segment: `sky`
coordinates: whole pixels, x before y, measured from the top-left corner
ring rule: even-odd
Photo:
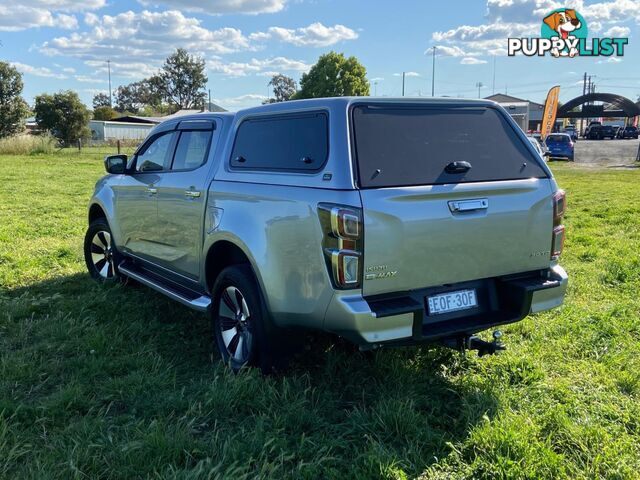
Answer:
[[[367,70],[372,95],[399,96],[402,92],[402,72],[405,72],[405,92],[407,96],[432,95],[432,48],[436,46],[434,95],[471,98],[500,92],[542,103],[550,86],[561,85],[561,102],[582,94],[584,72],[592,76],[597,92],[618,93],[637,101],[640,92],[640,0],[568,0],[563,3],[551,0],[459,0],[455,3],[429,0],[398,0],[391,2],[369,0],[30,0],[21,2],[0,0],[0,60],[12,63],[24,74],[24,98],[31,103],[37,94],[74,89],[89,106],[94,94],[108,91],[107,59],[111,63],[112,89],[154,74],[169,54],[180,46],[205,59],[212,100],[231,111],[256,105],[272,94],[268,86],[270,76],[279,72],[298,80],[322,54],[332,50],[357,57]],[[557,7],[577,8],[588,24],[589,36],[630,38],[623,57],[543,58],[507,55],[507,37],[539,36],[542,18]]]

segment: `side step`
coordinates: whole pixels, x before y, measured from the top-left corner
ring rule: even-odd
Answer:
[[[123,262],[118,268],[120,273],[137,281],[180,303],[199,312],[207,312],[211,304],[211,297],[204,295],[197,295],[194,291],[193,293],[185,289],[177,288],[169,284],[169,282],[164,282],[156,276],[152,278],[139,270],[129,263]]]

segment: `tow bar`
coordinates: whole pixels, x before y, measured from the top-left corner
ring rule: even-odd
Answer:
[[[443,344],[448,347],[456,349],[464,354],[469,350],[478,350],[478,357],[495,354],[499,351],[506,350],[506,346],[501,342],[502,332],[498,330],[493,332],[493,341],[489,342],[485,341],[474,335],[460,337],[444,340]]]

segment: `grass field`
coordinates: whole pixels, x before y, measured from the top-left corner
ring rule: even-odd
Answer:
[[[86,205],[103,165],[94,154],[61,153],[47,156],[0,156],[0,479],[40,478],[203,478],[437,478],[623,479],[640,477],[640,170],[582,169],[575,165],[554,165],[559,183],[568,191],[568,238],[562,262],[571,276],[567,302],[562,309],[537,315],[503,329],[508,350],[500,355],[480,359],[439,348],[417,348],[380,351],[371,358],[323,335],[312,335],[309,349],[296,359],[287,375],[264,378],[255,370],[232,376],[218,360],[207,320],[143,287],[97,286],[84,271],[81,245],[86,222]]]

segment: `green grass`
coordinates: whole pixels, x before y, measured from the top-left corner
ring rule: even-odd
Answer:
[[[572,276],[564,308],[538,315],[504,329],[508,350],[500,355],[481,359],[438,348],[416,348],[380,351],[370,358],[324,335],[311,335],[309,348],[294,361],[287,375],[264,377],[252,370],[233,377],[219,362],[207,320],[143,287],[98,286],[84,272],[81,247],[86,221],[86,207],[95,180],[103,173],[97,152],[66,152],[45,156],[0,156],[0,479],[8,478],[221,478],[513,478],[548,479],[638,478],[640,470],[640,170],[581,169],[574,165],[554,165],[559,183],[568,191],[568,238],[562,262]]]

